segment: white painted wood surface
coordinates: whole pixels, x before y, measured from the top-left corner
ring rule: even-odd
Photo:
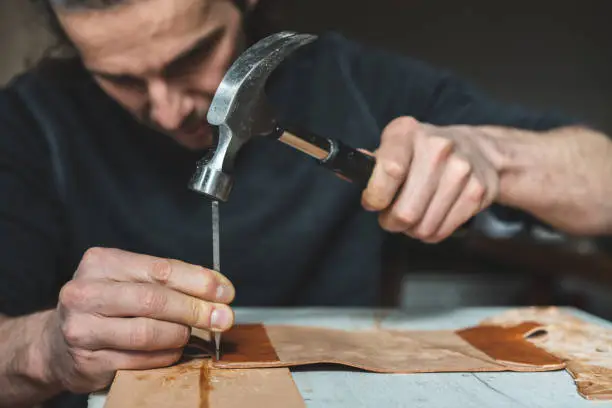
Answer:
[[[396,407],[475,408],[557,408],[612,407],[612,402],[595,402],[586,400],[579,396],[571,376],[566,371],[530,373],[477,373],[387,374],[366,373],[347,369],[343,367],[319,369],[305,367],[292,370],[295,381],[308,407],[338,408],[343,407],[365,407],[388,408]],[[482,308],[418,311],[391,310],[306,308],[302,309],[278,309],[272,308],[236,309],[236,322],[263,322],[269,324],[288,324],[318,326],[347,329],[360,329],[372,327],[376,319],[380,321],[382,327],[426,330],[455,329],[477,324],[483,319],[504,312],[506,308]],[[588,321],[612,328],[611,323],[569,307],[566,311]],[[89,408],[104,408],[105,393],[89,397]]]

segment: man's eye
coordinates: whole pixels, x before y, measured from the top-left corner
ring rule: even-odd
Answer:
[[[189,51],[177,59],[165,69],[164,76],[168,78],[177,78],[186,77],[195,72],[198,72],[202,66],[204,64],[213,56],[223,38],[225,31],[222,29],[218,29],[209,37],[202,41]]]
[[[116,86],[124,88],[136,89],[141,90],[146,88],[146,84],[143,80],[136,78],[128,76],[105,76],[101,78],[111,83]]]
[[[170,67],[166,70],[165,75],[168,78],[177,78],[186,77],[195,72],[199,71],[201,65],[207,61],[212,51],[213,50],[208,49],[204,50],[200,50],[200,52],[196,54],[190,55],[189,57]]]

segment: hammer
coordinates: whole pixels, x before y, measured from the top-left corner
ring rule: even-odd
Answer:
[[[214,127],[216,135],[216,147],[212,153],[198,161],[195,172],[189,184],[190,189],[205,195],[216,201],[227,201],[233,185],[233,170],[235,157],[243,145],[253,137],[264,137],[279,141],[312,157],[317,162],[345,179],[365,188],[374,168],[375,160],[371,155],[365,154],[337,140],[310,133],[295,134],[288,131],[278,122],[267,100],[265,93],[265,86],[269,77],[283,60],[298,48],[314,41],[317,35],[283,31],[266,37],[252,45],[236,59],[224,76],[214,96],[207,115],[207,121]]]
[[[275,117],[265,95],[265,86],[269,77],[283,60],[298,48],[314,41],[318,37],[314,35],[289,32],[281,32],[269,36],[255,43],[237,58],[226,73],[215,94],[207,115],[207,121],[214,127],[216,140],[215,149],[198,161],[195,172],[189,184],[190,189],[212,198],[212,217],[214,269],[220,272],[219,233],[219,201],[227,201],[233,185],[233,172],[235,158],[243,145],[253,137],[264,137],[277,140],[312,157],[319,163],[347,180],[352,181],[365,188],[373,170],[375,162],[374,158],[336,140],[309,133],[294,134],[286,130]],[[220,333],[216,332],[214,338],[217,360],[219,359]]]

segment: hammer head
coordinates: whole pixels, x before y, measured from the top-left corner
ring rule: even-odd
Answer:
[[[235,158],[242,146],[254,136],[271,134],[275,127],[275,120],[265,94],[265,86],[269,77],[282,61],[298,48],[316,39],[316,35],[287,32],[280,32],[267,37],[254,44],[238,57],[227,72],[216,92],[207,115],[207,121],[215,128],[216,140],[215,149],[197,163],[196,170],[189,184],[190,189],[208,196],[215,200],[227,201],[233,185],[233,178],[232,174]]]

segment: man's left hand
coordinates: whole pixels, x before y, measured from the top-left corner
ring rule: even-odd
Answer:
[[[482,144],[482,130],[477,127],[465,126],[454,126],[440,127],[419,122],[409,117],[400,117],[388,124],[382,133],[381,144],[374,154],[377,161],[368,185],[363,193],[362,204],[367,210],[380,212],[379,219],[381,227],[389,232],[402,233],[426,242],[435,243],[447,238],[458,228],[476,214],[490,205],[496,199],[499,189],[498,169],[486,154]]]

